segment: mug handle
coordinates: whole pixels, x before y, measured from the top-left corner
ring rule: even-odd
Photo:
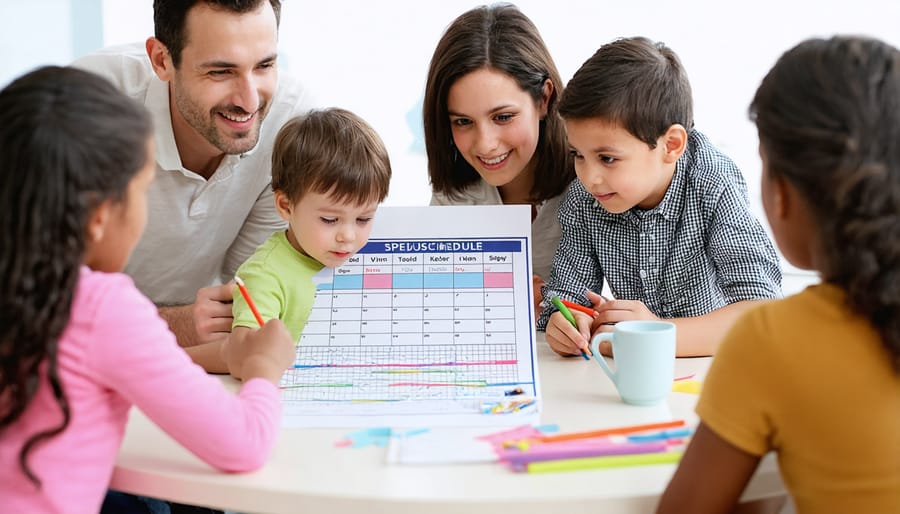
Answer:
[[[603,355],[599,351],[599,344],[603,341],[609,341],[611,344],[614,338],[614,333],[602,333],[595,335],[591,342],[591,348],[593,356],[596,361],[613,382],[614,384],[616,381],[616,377],[617,373],[611,370],[607,364]]]

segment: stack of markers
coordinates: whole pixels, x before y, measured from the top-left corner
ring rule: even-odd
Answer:
[[[515,471],[533,473],[578,470],[678,462],[682,454],[681,449],[692,433],[683,420],[575,433],[549,435],[515,441],[505,441],[498,450],[499,459]]]

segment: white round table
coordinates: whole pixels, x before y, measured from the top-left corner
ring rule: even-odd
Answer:
[[[385,448],[370,447],[359,449],[335,447],[335,443],[353,429],[284,429],[270,462],[256,473],[231,475],[215,471],[176,443],[138,411],[133,408],[110,486],[121,491],[242,512],[294,513],[298,512],[416,514],[474,512],[507,514],[605,512],[652,513],[676,466],[672,464],[541,474],[514,473],[499,464],[436,465],[418,466],[385,464]],[[596,363],[577,358],[564,359],[551,352],[539,332],[537,345],[542,402],[541,422],[558,424],[562,432],[578,431],[682,419],[693,425],[698,421],[693,411],[697,395],[672,392],[665,404],[655,407],[636,407],[622,404],[613,386]],[[785,494],[773,455],[764,458],[741,501],[751,501]],[[676,377],[693,374],[702,381],[712,358],[677,358]],[[236,390],[238,383],[229,377],[221,378]]]

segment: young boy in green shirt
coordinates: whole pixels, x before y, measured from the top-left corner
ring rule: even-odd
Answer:
[[[388,194],[391,170],[388,154],[376,132],[359,117],[340,108],[312,112],[290,121],[281,129],[274,144],[272,162],[272,186],[278,213],[289,225],[285,231],[274,234],[238,269],[237,276],[243,281],[263,320],[277,318],[283,321],[294,339],[298,341],[313,305],[316,290],[311,278],[324,267],[338,267],[367,243],[376,209]],[[259,324],[239,289],[234,288],[232,332],[221,352],[231,374],[239,378],[237,364],[241,359],[243,338],[250,329]]]

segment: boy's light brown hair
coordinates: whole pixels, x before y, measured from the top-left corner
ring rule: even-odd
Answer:
[[[391,175],[391,168],[388,154],[382,141],[372,127],[354,113],[337,107],[321,110],[314,110],[288,121],[279,132],[275,140],[272,157],[272,189],[283,193],[293,203],[297,203],[305,194],[312,192],[330,195],[335,202],[359,205],[382,202],[388,194]]]

